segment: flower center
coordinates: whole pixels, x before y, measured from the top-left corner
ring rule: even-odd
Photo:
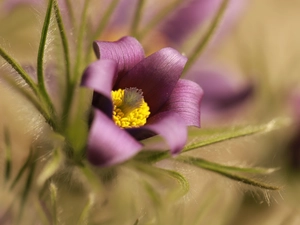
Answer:
[[[119,89],[115,91],[112,91],[112,99],[114,107],[113,112],[113,119],[116,124],[122,128],[133,128],[143,126],[146,122],[146,121],[150,114],[150,110],[148,104],[144,100],[143,94],[141,90],[136,88],[126,88],[124,89]]]

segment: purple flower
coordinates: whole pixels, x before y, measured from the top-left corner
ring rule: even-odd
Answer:
[[[223,0],[190,0],[190,1],[177,9],[173,13],[169,18],[162,23],[160,30],[170,41],[177,45],[181,45],[183,41],[190,37],[192,33],[198,29],[216,14]],[[219,33],[222,33],[226,31],[235,23],[245,7],[248,0],[231,0],[229,3],[224,16]]]
[[[205,122],[209,123],[214,122],[219,123],[221,119],[228,121],[228,118],[235,118],[239,114],[241,115],[240,111],[245,107],[253,95],[254,91],[254,84],[249,81],[241,81],[237,79],[231,71],[215,66],[212,69],[211,67],[202,65],[202,68],[195,68],[187,74],[186,78],[191,80],[195,82],[201,86],[205,94],[202,100],[201,107],[201,112],[202,118]]]
[[[235,117],[240,111],[253,94],[254,84],[250,81],[240,81],[236,79],[231,71],[225,70],[218,65],[210,66],[213,64],[210,57],[211,51],[216,45],[216,41],[220,41],[224,37],[224,33],[227,33],[240,16],[249,0],[233,0],[229,2],[222,21],[215,36],[203,55],[192,66],[185,77],[197,83],[202,87],[205,94],[202,101],[201,112],[202,119],[207,123],[218,123],[222,120]],[[193,41],[192,35],[196,33],[205,23],[210,21],[216,13],[222,3],[222,0],[190,0],[176,10],[161,24],[160,29],[161,32],[172,46],[180,46],[189,40]]]
[[[41,1],[37,0],[5,0],[4,2],[3,0],[3,5],[5,9],[9,11],[12,10],[17,7],[23,5],[34,5],[39,3]]]
[[[92,105],[94,109],[94,117],[91,125],[87,149],[88,158],[94,165],[107,166],[122,162],[130,158],[140,151],[143,146],[139,141],[159,134],[165,139],[169,146],[172,154],[178,153],[185,144],[187,136],[187,126],[200,126],[200,102],[203,94],[202,90],[195,82],[179,79],[187,59],[175,50],[171,48],[164,48],[145,58],[143,48],[137,40],[131,37],[125,37],[115,42],[94,42],[94,49],[99,60],[88,66],[83,75],[82,85],[94,90]]]
[[[15,9],[19,7],[26,6],[43,7],[47,4],[48,1],[38,0],[4,0],[2,4],[3,4],[3,9],[7,12],[13,11]],[[59,0],[58,1],[58,5],[59,3],[60,10],[66,10],[66,5],[65,1]]]

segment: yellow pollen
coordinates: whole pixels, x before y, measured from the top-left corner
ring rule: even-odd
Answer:
[[[150,110],[148,104],[144,100],[142,93],[142,91],[136,88],[128,88],[124,89],[119,89],[115,91],[112,91],[112,99],[114,108],[113,111],[113,119],[116,124],[122,128],[134,128],[142,126],[145,124],[150,114]]]

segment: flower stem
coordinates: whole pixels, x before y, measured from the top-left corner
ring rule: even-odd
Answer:
[[[215,134],[211,137],[204,139],[188,144],[183,148],[182,152],[186,152],[210,145],[229,140],[242,137],[253,135],[261,133],[266,133],[272,131],[281,127],[289,125],[290,123],[289,121],[283,118],[277,118],[267,123],[259,125],[248,125],[244,127],[232,129],[232,127],[229,131],[225,131],[218,134],[217,133]]]
[[[232,173],[226,169],[226,167],[222,165],[198,158],[196,158],[188,156],[180,156],[176,158],[176,161],[179,161],[185,163],[211,171],[217,173],[226,177],[246,184],[264,189],[271,190],[279,190],[280,188],[276,186],[270,185],[260,182],[256,180]]]
[[[32,183],[34,175],[36,164],[37,163],[33,160],[30,166],[28,173],[27,179],[25,185],[24,190],[22,194],[20,210],[18,218],[18,221],[21,221],[24,209],[25,204],[27,200]]]
[[[60,148],[56,148],[53,150],[52,157],[44,167],[40,173],[37,179],[37,184],[41,187],[43,186],[45,182],[55,174],[58,170],[63,161],[63,155]]]
[[[73,80],[73,84],[77,84],[80,77],[80,72],[82,61],[82,56],[84,37],[86,24],[88,7],[90,0],[85,0],[83,9],[81,17],[81,21],[79,29],[79,31],[77,39],[77,49],[75,63],[74,73],[75,75]]]
[[[111,18],[112,14],[114,11],[119,2],[119,0],[113,0],[108,7],[104,14],[102,19],[95,32],[93,36],[92,34],[92,39],[89,41],[91,42],[98,39],[108,24],[109,19]]]
[[[54,10],[58,27],[59,27],[59,31],[63,48],[66,70],[66,87],[65,98],[63,102],[62,122],[62,126],[63,128],[66,124],[66,123],[68,116],[67,116],[70,105],[71,99],[73,96],[73,88],[74,90],[73,84],[71,78],[70,57],[68,41],[62,19],[57,0],[54,0]]]
[[[71,0],[65,0],[68,11],[67,15],[68,14],[72,27],[75,23],[75,18],[74,13],[72,7]]]
[[[138,28],[139,23],[141,19],[142,9],[143,11],[143,6],[145,2],[145,0],[139,0],[137,3],[137,5],[134,16],[131,26],[131,32],[130,30],[131,35],[137,38],[138,39],[139,39]]]
[[[56,125],[54,121],[51,117],[49,113],[45,108],[47,108],[43,105],[43,102],[39,102],[28,90],[18,86],[14,80],[9,77],[5,76],[3,76],[3,77],[7,83],[17,91],[30,102],[32,103],[34,107],[38,110],[45,119],[48,124],[55,130],[56,130]]]
[[[33,159],[33,155],[32,151],[34,150],[31,149],[26,161],[20,169],[14,180],[10,186],[10,190],[12,190],[18,182],[24,173],[28,166],[29,166]]]
[[[70,74],[71,74],[70,69],[70,62],[69,49],[68,42],[65,30],[63,23],[61,14],[59,8],[57,0],[54,0],[54,4],[53,5],[57,23],[59,30],[60,35],[63,48],[64,58],[65,59],[66,73],[67,84],[70,84],[71,79]]]
[[[37,60],[37,73],[38,85],[39,91],[48,107],[49,107],[51,114],[54,114],[54,107],[52,102],[48,94],[45,86],[43,66],[44,62],[44,55],[47,37],[48,34],[52,10],[53,0],[49,0],[48,5],[41,36]]]
[[[157,14],[145,27],[146,28],[142,29],[138,36],[140,41],[145,37],[146,37],[149,32],[167,16],[171,12],[181,4],[185,1],[181,0],[175,0],[174,2],[168,5],[159,12]]]
[[[95,201],[95,197],[94,193],[90,193],[89,196],[88,201],[81,214],[77,224],[80,225],[84,224],[88,224],[89,216],[91,210],[93,206]]]
[[[4,58],[7,63],[11,65],[11,66],[23,79],[28,85],[33,92],[39,99],[43,99],[43,96],[42,96],[40,91],[37,86],[31,78],[17,62],[11,57],[1,48],[0,49],[0,55]],[[14,81],[8,77],[4,77],[6,82],[7,82],[11,85],[31,102],[43,116],[49,125],[56,129],[55,123],[53,119],[49,114],[48,110],[46,110],[43,106],[43,102],[42,104],[36,101],[33,96],[29,93],[23,88],[18,87]]]
[[[198,57],[202,54],[205,48],[208,44],[214,35],[222,20],[230,0],[223,0],[207,32],[206,33],[196,46],[194,49],[194,50],[190,56],[188,56],[188,60],[185,66],[183,73],[186,73],[190,68]]]
[[[37,96],[39,93],[37,86],[31,78],[17,62],[11,57],[0,47],[0,54],[9,65],[20,75],[33,91]]]
[[[92,36],[91,34],[91,39],[89,40],[87,52],[86,62],[89,63],[91,60],[93,47],[89,44],[92,43],[94,41],[99,39],[102,33],[108,24],[109,20],[111,17],[114,11],[120,0],[112,0],[112,1],[106,10],[96,30]]]
[[[102,183],[100,182],[97,176],[93,170],[91,169],[89,164],[85,163],[81,164],[83,165],[78,165],[78,167],[77,167],[83,179],[84,184],[85,183],[88,183],[90,190],[91,188],[91,193],[99,193],[104,190],[103,189]]]
[[[88,7],[90,0],[86,0],[84,4],[84,5],[81,18],[81,22],[77,39],[77,50],[74,67],[74,71],[73,69],[74,75],[72,79],[71,79],[67,89],[66,98],[64,102],[63,117],[62,123],[62,127],[66,127],[68,123],[69,115],[72,105],[74,98],[75,88],[77,87],[78,81],[80,77],[80,71],[82,64],[82,55],[84,38],[86,22],[87,12]]]
[[[57,188],[52,182],[50,185],[50,194],[51,198],[52,212],[52,219],[53,225],[57,225],[58,224],[57,211]]]

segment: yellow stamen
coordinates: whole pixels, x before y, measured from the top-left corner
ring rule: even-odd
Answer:
[[[142,91],[136,88],[128,88],[124,89],[119,89],[115,91],[112,91],[112,99],[114,107],[113,114],[113,119],[116,124],[122,128],[134,128],[142,126],[145,124],[150,114],[150,110],[148,104],[144,100],[143,96]]]

